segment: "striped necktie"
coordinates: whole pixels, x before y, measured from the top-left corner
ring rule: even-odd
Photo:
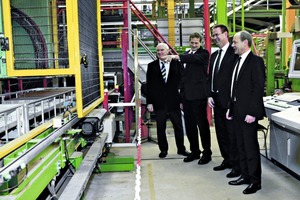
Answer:
[[[161,62],[161,71],[164,82],[166,82],[166,68],[164,62]]]

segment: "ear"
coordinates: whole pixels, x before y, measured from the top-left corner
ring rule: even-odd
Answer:
[[[225,31],[223,34],[225,34],[226,37],[229,37],[228,32]]]

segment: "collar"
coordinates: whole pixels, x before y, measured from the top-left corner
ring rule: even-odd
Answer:
[[[252,50],[249,50],[247,51],[241,55],[240,54],[241,60],[245,60],[247,56],[248,56],[251,51]]]
[[[230,44],[229,43],[229,42],[221,48],[219,48],[223,50],[221,51],[225,53],[227,50]]]

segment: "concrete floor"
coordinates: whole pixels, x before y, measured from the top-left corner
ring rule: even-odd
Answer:
[[[146,142],[142,144],[141,181],[141,190],[139,194],[135,192],[136,171],[130,172],[118,172],[97,174],[93,174],[88,184],[83,197],[88,200],[96,200],[100,199],[113,200],[131,200],[135,199],[135,195],[140,196],[142,200],[182,200],[186,199],[193,200],[251,200],[294,200],[299,199],[300,193],[300,182],[264,157],[262,155],[262,189],[255,194],[247,195],[241,193],[248,185],[236,186],[232,186],[228,185],[228,181],[235,180],[226,178],[226,174],[230,171],[229,169],[215,173],[212,168],[220,164],[222,161],[216,139],[215,131],[213,127],[211,128],[213,157],[211,162],[206,165],[201,166],[195,161],[188,163],[183,162],[184,157],[176,154],[175,141],[172,128],[169,126],[168,131],[169,153],[166,159],[158,159],[159,150],[157,144],[150,142]],[[136,159],[137,151],[137,147],[116,147],[112,146],[111,151],[117,155],[133,155]],[[263,148],[262,134],[259,132],[259,142]],[[153,138],[155,138],[155,128],[151,128]],[[186,148],[189,149],[188,141],[185,137]],[[260,151],[263,155],[264,150]],[[266,124],[268,122],[262,121]]]

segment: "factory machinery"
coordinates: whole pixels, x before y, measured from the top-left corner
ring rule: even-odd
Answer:
[[[157,26],[161,31],[157,31],[130,0],[119,0],[117,6],[108,0],[51,0],[29,1],[23,0],[1,0],[0,5],[0,14],[1,20],[0,29],[0,86],[1,91],[0,100],[0,199],[84,199],[84,191],[92,172],[101,172],[123,170],[134,170],[134,157],[118,157],[109,151],[116,133],[124,131],[125,135],[121,140],[136,146],[136,135],[139,125],[135,123],[135,134],[131,133],[132,124],[139,120],[139,93],[133,92],[139,88],[139,82],[144,84],[146,67],[141,62],[147,63],[156,57],[151,51],[139,38],[137,31],[131,31],[131,12],[149,29],[138,33],[140,38],[147,37],[148,43],[167,42],[159,32],[165,35],[177,26],[182,38],[176,39],[176,43],[186,39],[189,33],[203,28],[203,19],[190,20],[190,27],[185,27],[188,23],[176,23],[175,27],[170,25],[171,20],[157,20]],[[265,104],[271,128],[271,138],[270,155],[272,160],[280,164],[295,174],[299,176],[299,153],[300,139],[299,92],[266,97]],[[300,78],[299,51],[299,42],[295,41],[290,66],[290,78]],[[122,10],[122,28],[114,22],[101,22],[101,11]],[[185,52],[184,48],[172,49],[172,53]],[[103,46],[108,45],[119,49],[102,50]],[[111,73],[104,73],[104,65],[111,68]],[[137,55],[145,51],[148,57]],[[142,132],[147,133],[147,128],[142,126]],[[152,35],[148,36],[149,31]]]
[[[274,95],[265,97],[264,102],[267,118],[269,119],[270,129],[270,158],[273,162],[281,167],[293,175],[300,180],[300,135],[300,92],[291,92],[283,93],[282,90],[277,90],[277,93]],[[293,44],[292,56],[291,57],[288,78],[299,79],[300,77],[300,40],[295,40]]]
[[[104,85],[102,50],[100,1],[92,0],[47,0],[37,1],[13,0],[2,0],[0,7],[1,22],[6,22],[0,25],[1,59],[0,81],[1,85],[0,108],[0,199],[84,199],[84,191],[92,172],[124,171],[134,171],[134,160],[132,155],[127,157],[119,157],[110,152],[116,130],[116,121],[113,107],[119,107],[118,101],[113,105],[108,95],[113,94],[119,97],[121,93],[113,89],[106,91]],[[123,105],[137,110],[140,110],[133,101]],[[126,114],[130,117],[130,108]],[[136,59],[131,55],[132,62]]]
[[[1,9],[0,42],[1,46],[0,57],[1,98],[0,111],[0,199],[84,199],[84,191],[92,172],[127,171],[134,170],[134,156],[122,157],[115,155],[109,150],[115,138],[115,133],[124,132],[123,136],[116,139],[136,146],[138,128],[137,118],[139,111],[138,101],[140,94],[134,91],[139,89],[139,83],[145,83],[146,64],[156,58],[152,51],[140,38],[146,37],[151,46],[158,42],[168,42],[163,38],[167,35],[168,23],[167,19],[158,22],[163,37],[131,1],[126,0],[114,1],[101,0],[43,0],[37,1],[15,0],[1,0],[0,5]],[[186,40],[190,32],[202,30],[202,19],[192,19],[183,23],[181,36]],[[138,38],[137,30],[131,30],[131,15],[127,13],[132,13],[150,29],[141,31]],[[117,10],[121,10],[123,22],[117,21],[111,21],[107,23],[101,19],[106,17],[105,12],[113,13]],[[147,127],[143,126],[142,135],[147,133]],[[137,60],[138,52],[145,52]],[[119,47],[105,50],[102,47]],[[144,49],[137,51],[138,44]],[[173,54],[177,52],[170,45]],[[179,27],[178,21],[175,27]],[[113,18],[108,16],[109,20]]]

